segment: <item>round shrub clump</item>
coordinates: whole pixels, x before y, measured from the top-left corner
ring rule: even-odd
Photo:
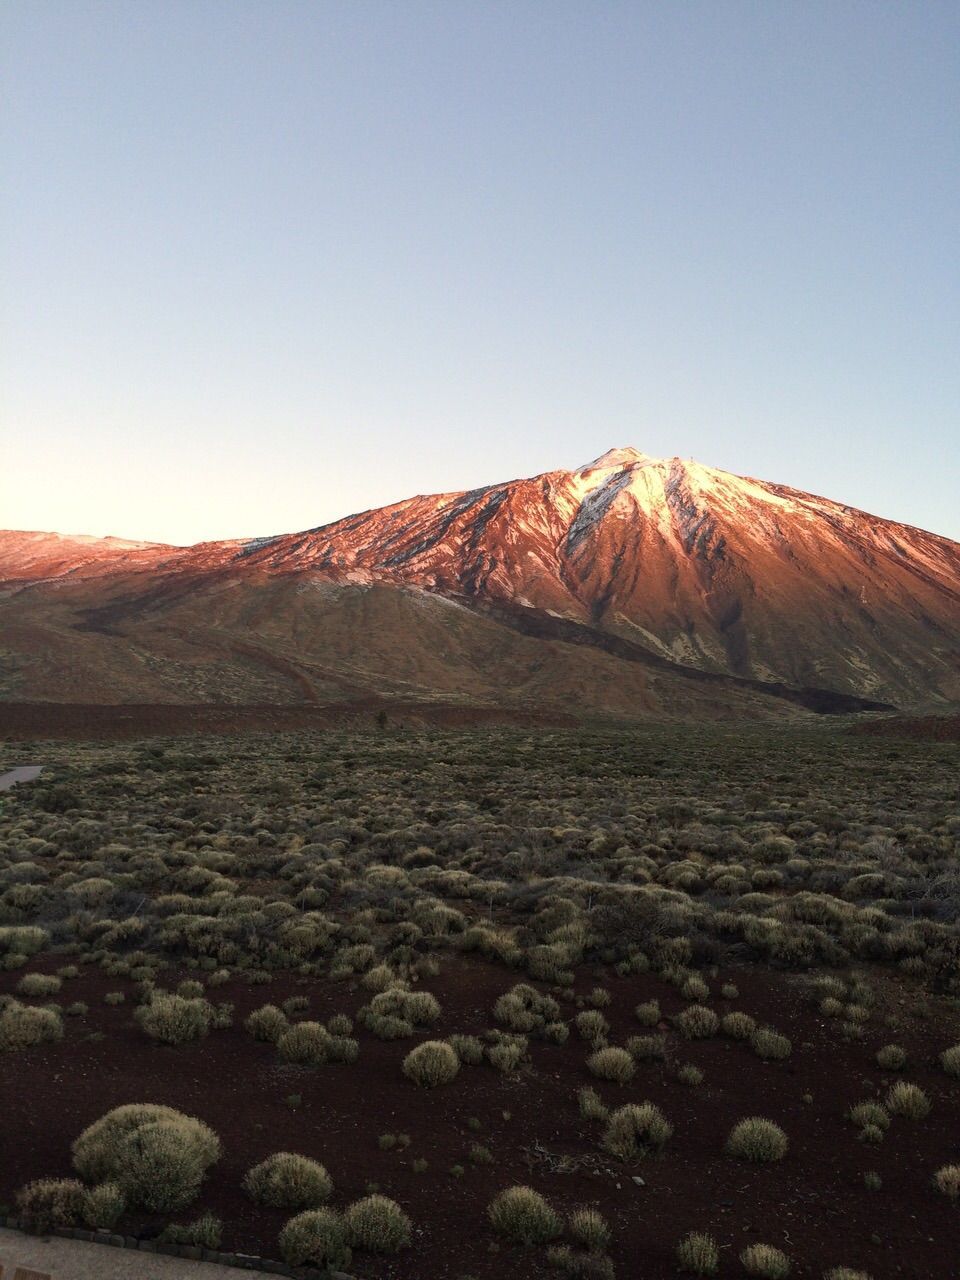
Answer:
[[[693,1004],[686,1009],[673,1020],[678,1031],[686,1038],[708,1038],[716,1033],[720,1025],[720,1020],[717,1014],[705,1005]]]
[[[41,1179],[28,1184],[17,1193],[16,1200],[22,1224],[34,1232],[43,1233],[55,1227],[70,1227],[75,1225],[79,1219],[84,1206],[85,1190],[81,1182],[75,1179]]]
[[[315,1021],[304,1021],[291,1026],[278,1037],[277,1048],[280,1056],[291,1062],[307,1065],[324,1065],[330,1058],[333,1038],[323,1025]]]
[[[562,1220],[544,1197],[527,1185],[518,1185],[506,1189],[495,1196],[488,1206],[488,1215],[495,1230],[510,1239],[528,1246],[545,1243],[559,1235],[562,1229]]]
[[[357,1201],[348,1207],[344,1216],[349,1240],[355,1247],[378,1253],[396,1253],[410,1243],[413,1223],[396,1202],[382,1195],[374,1194]]]
[[[116,1183],[130,1204],[154,1211],[169,1211],[183,1208],[195,1198],[207,1169],[221,1154],[220,1142],[215,1133],[201,1121],[165,1106],[150,1104],[129,1104],[114,1109],[86,1129],[72,1145],[74,1166],[81,1177],[90,1182],[112,1181]]]
[[[786,1254],[776,1247],[762,1243],[748,1246],[740,1253],[740,1261],[747,1275],[761,1278],[761,1280],[787,1280],[791,1270],[791,1263]]]
[[[126,1209],[126,1198],[122,1190],[115,1182],[105,1182],[86,1190],[81,1211],[82,1218],[88,1228],[108,1230],[112,1229]]]
[[[960,1198],[960,1165],[946,1165],[937,1170],[933,1179],[936,1189],[949,1198],[955,1200]]]
[[[62,986],[62,979],[55,975],[50,975],[33,972],[24,975],[17,984],[17,991],[23,995],[34,998],[51,996],[59,992]]]
[[[251,1013],[244,1022],[245,1029],[257,1040],[264,1041],[276,1044],[284,1033],[288,1030],[290,1025],[286,1014],[277,1006],[267,1003]]]
[[[14,1051],[42,1043],[60,1040],[64,1033],[62,1019],[56,1010],[23,1005],[12,999],[0,1013],[0,1051]]]
[[[713,1275],[717,1270],[719,1263],[719,1253],[715,1242],[712,1237],[704,1233],[694,1232],[689,1234],[680,1241],[676,1251],[678,1264],[681,1271],[700,1276]]]
[[[930,1100],[923,1090],[917,1086],[904,1081],[899,1081],[891,1087],[886,1096],[885,1103],[887,1109],[891,1114],[915,1120],[923,1119],[930,1111]]]
[[[627,1104],[610,1114],[602,1140],[602,1145],[609,1153],[626,1162],[635,1158],[651,1148],[660,1149],[673,1134],[672,1126],[658,1107],[649,1101],[642,1104]]]
[[[333,1189],[333,1182],[323,1165],[305,1156],[289,1152],[277,1152],[248,1170],[243,1185],[245,1190],[256,1202],[272,1207],[297,1209],[316,1208],[328,1199]]]
[[[290,1219],[280,1232],[279,1241],[280,1252],[285,1261],[294,1266],[311,1265],[333,1269],[341,1269],[350,1263],[352,1254],[348,1244],[346,1226],[341,1215],[330,1209],[313,1209],[301,1213]]]
[[[430,1088],[449,1083],[457,1076],[460,1068],[460,1060],[457,1053],[452,1046],[442,1041],[427,1041],[414,1048],[405,1058],[402,1065],[403,1073],[420,1086]]]
[[[946,1073],[953,1076],[960,1076],[960,1043],[950,1047],[943,1051],[940,1056],[941,1066]]]
[[[215,1012],[213,1006],[203,998],[188,998],[166,992],[156,992],[149,1001],[136,1009],[134,1017],[146,1034],[167,1044],[176,1045],[200,1039],[208,1034]]]
[[[599,1078],[625,1084],[633,1077],[635,1069],[634,1059],[626,1049],[611,1046],[596,1051],[587,1058],[586,1064],[591,1073]]]
[[[570,1235],[577,1243],[594,1252],[598,1252],[607,1248],[611,1239],[610,1229],[606,1221],[598,1211],[590,1208],[580,1208],[575,1210],[567,1218],[567,1228]]]
[[[783,1158],[788,1149],[788,1139],[783,1130],[773,1122],[761,1117],[750,1117],[741,1120],[735,1125],[728,1138],[726,1146],[727,1153],[736,1158],[757,1163],[775,1162]]]
[[[781,1060],[788,1058],[792,1050],[792,1045],[789,1038],[769,1028],[763,1028],[754,1032],[750,1039],[750,1045],[756,1055],[762,1059]]]

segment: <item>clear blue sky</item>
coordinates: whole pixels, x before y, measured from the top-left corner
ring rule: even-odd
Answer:
[[[0,525],[187,541],[297,529],[413,494],[466,487],[584,462],[615,444],[793,484],[960,539],[960,7],[953,2],[674,0],[620,3],[320,0],[5,0],[0,17],[0,252]]]

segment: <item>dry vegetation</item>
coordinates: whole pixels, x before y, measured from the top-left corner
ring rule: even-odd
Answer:
[[[33,748],[51,767],[41,780],[5,796],[0,814],[0,1033],[7,1121],[3,1196],[33,1228],[72,1223],[215,1247],[216,1243],[367,1276],[557,1276],[786,1275],[951,1276],[956,1255],[960,1052],[960,806],[957,745],[838,736],[828,728],[789,731],[661,728],[647,730],[327,733]]]

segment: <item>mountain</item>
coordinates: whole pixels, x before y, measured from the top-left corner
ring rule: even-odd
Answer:
[[[79,702],[338,702],[371,696],[635,715],[774,715],[886,705],[925,707],[960,701],[960,544],[777,484],[737,476],[687,460],[653,458],[625,447],[609,451],[585,466],[462,492],[418,497],[299,533],[184,547],[32,533],[0,532],[0,698]]]

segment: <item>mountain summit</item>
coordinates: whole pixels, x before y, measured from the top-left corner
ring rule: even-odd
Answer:
[[[107,648],[129,668],[133,651],[186,643],[205,651],[259,653],[258,662],[314,687],[317,670],[350,669],[354,688],[368,691],[383,682],[423,694],[481,689],[500,697],[570,699],[576,686],[578,704],[618,710],[617,689],[596,689],[597,673],[579,673],[591,649],[613,681],[626,663],[645,668],[645,684],[723,678],[727,689],[800,688],[895,705],[960,700],[960,544],[788,487],[720,471],[683,458],[659,459],[622,446],[573,471],[560,470],[467,491],[413,498],[296,534],[179,548],[28,534],[0,534],[1,615],[6,638],[28,625],[61,644],[100,635],[97,664]],[[181,654],[172,666],[138,663],[154,698],[159,684],[182,701]],[[31,658],[13,648],[0,695],[31,688]],[[537,662],[563,666],[564,679],[532,678]],[[199,685],[196,699],[223,697],[220,678]],[[635,697],[624,691],[619,710],[637,710]],[[392,627],[390,638],[370,634],[370,628]]]

